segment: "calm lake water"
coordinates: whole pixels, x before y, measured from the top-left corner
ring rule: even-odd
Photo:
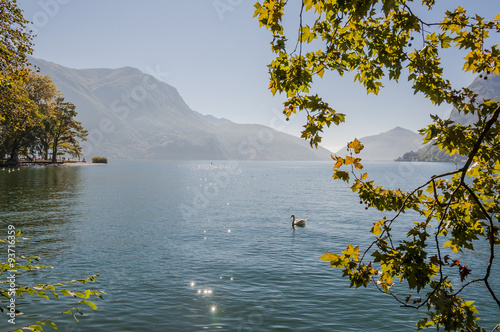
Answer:
[[[100,310],[94,311],[84,305],[80,309],[89,316],[80,316],[78,325],[69,314],[53,318],[61,331],[201,331],[208,330],[231,331],[414,331],[420,313],[401,307],[390,298],[372,289],[352,289],[340,270],[330,269],[328,264],[318,259],[326,250],[340,252],[350,242],[365,247],[372,239],[369,234],[372,223],[382,216],[378,212],[364,209],[354,194],[342,182],[331,180],[333,162],[228,162],[218,161],[168,162],[112,161],[107,165],[25,168],[11,172],[0,170],[0,208],[3,233],[7,235],[7,224],[13,224],[32,240],[19,242],[17,250],[24,254],[36,254],[42,257],[42,264],[55,266],[54,270],[45,270],[18,278],[19,283],[67,281],[99,273],[98,284],[88,284],[81,287],[107,291],[104,300],[94,301]],[[409,189],[424,182],[427,176],[455,169],[454,164],[410,163],[374,163],[366,163],[371,177],[393,188]],[[8,325],[7,316],[0,319],[1,332],[24,325],[67,309],[74,300],[61,298],[61,302],[28,297],[19,307],[25,314],[17,319],[16,326]],[[484,301],[477,304],[487,329],[499,321],[499,311],[482,286],[470,290]],[[292,230],[290,214],[309,219],[306,227]],[[488,257],[477,251],[468,257],[470,266],[484,262]],[[402,229],[416,219],[406,215],[400,222]],[[500,283],[494,279],[493,287],[500,292]],[[495,272],[497,280],[500,272],[497,265]]]

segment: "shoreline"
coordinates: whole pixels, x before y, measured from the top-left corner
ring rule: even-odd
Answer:
[[[32,162],[26,161],[22,161],[15,164],[8,164],[0,165],[0,167],[5,168],[28,167],[49,167],[68,166],[72,166],[99,165],[99,163],[71,161],[59,161],[54,163],[49,161],[38,161]],[[103,163],[101,163],[101,165],[106,165]]]
[[[84,166],[101,165],[105,165],[108,163],[101,163],[83,162],[66,162],[59,165],[60,166]]]

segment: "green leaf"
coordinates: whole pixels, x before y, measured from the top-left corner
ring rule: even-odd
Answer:
[[[34,331],[43,332],[43,328],[39,325],[31,324],[33,325],[29,325],[29,328],[32,330],[30,331]]]
[[[91,308],[93,309],[91,310],[96,310],[98,309],[96,305],[93,302],[85,300],[83,301],[81,301],[81,303],[85,303],[86,304]]]
[[[46,292],[41,291],[37,291],[36,294],[38,296],[44,298],[48,300],[50,300],[50,298],[44,293]]]
[[[46,320],[49,325],[54,329],[56,330],[58,329],[56,324],[49,320]]]
[[[335,170],[333,176],[334,179],[339,179],[343,181],[348,182],[350,178],[349,173],[345,171],[343,171]]]

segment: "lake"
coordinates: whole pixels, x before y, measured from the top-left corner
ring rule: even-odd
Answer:
[[[349,242],[364,247],[372,240],[369,231],[382,214],[366,209],[344,183],[331,179],[333,162],[320,162],[130,161],[111,161],[108,165],[71,166],[17,169],[11,172],[0,170],[0,207],[3,233],[7,236],[7,224],[15,225],[29,240],[19,242],[16,249],[24,255],[35,254],[42,257],[41,263],[54,266],[54,270],[42,270],[19,278],[18,282],[59,282],[99,274],[98,283],[75,288],[105,290],[104,300],[94,300],[100,310],[94,311],[84,305],[79,308],[89,316],[79,316],[76,324],[70,315],[61,315],[53,319],[63,331],[416,331],[415,323],[422,314],[399,306],[393,299],[373,289],[352,289],[340,270],[330,269],[328,264],[317,258],[327,251],[340,252]],[[392,188],[410,189],[425,182],[426,177],[457,168],[454,164],[371,162],[366,165],[371,177]],[[8,324],[6,314],[0,321],[0,330],[12,329],[66,310],[76,299],[47,300],[29,297],[18,307],[26,314],[18,317],[16,326]],[[470,291],[483,300],[478,305],[485,328],[493,328],[499,317],[498,309],[481,286]],[[290,214],[307,219],[307,227],[292,229]],[[401,218],[398,226],[402,231],[415,220],[412,215]],[[486,256],[476,251],[469,265],[484,262]],[[492,284],[499,291],[500,285],[497,281]]]

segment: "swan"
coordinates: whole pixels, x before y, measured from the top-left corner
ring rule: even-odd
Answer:
[[[295,228],[295,226],[301,227],[305,227],[306,219],[295,219],[295,215],[291,215],[292,221],[292,227]]]

